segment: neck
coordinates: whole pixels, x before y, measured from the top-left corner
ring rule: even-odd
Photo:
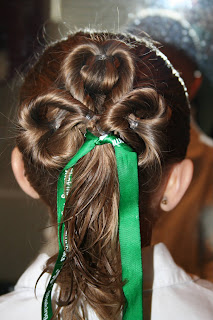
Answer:
[[[150,245],[151,244],[152,228],[153,226],[152,221],[151,221],[142,215],[140,217],[141,238],[141,247],[144,248]]]
[[[149,246],[150,247],[143,248],[142,252],[143,268],[143,312],[144,320],[150,320],[151,318],[152,295],[152,290],[154,277],[153,260],[153,247]]]

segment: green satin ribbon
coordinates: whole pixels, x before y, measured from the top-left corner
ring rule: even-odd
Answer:
[[[66,197],[69,191],[71,184],[72,172],[72,168],[77,162],[81,158],[91,151],[97,145],[109,143],[113,145],[115,152],[119,183],[120,198],[119,209],[119,238],[121,255],[122,273],[122,279],[125,283],[123,289],[126,300],[125,309],[123,315],[124,320],[143,320],[142,295],[142,280],[143,276],[142,271],[141,243],[140,232],[139,209],[139,197],[138,174],[137,154],[125,143],[119,138],[111,134],[107,134],[99,137],[95,136],[87,131],[85,141],[82,146],[61,172],[58,179],[57,200],[58,227],[59,253],[54,269],[43,298],[42,307],[42,320],[50,320],[53,315],[51,303],[51,294],[53,286],[66,258],[66,254],[64,248],[64,243],[67,247],[67,237],[66,232],[64,236],[63,214]]]

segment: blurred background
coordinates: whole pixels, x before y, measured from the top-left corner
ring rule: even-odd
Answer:
[[[195,103],[195,115],[197,123],[208,136],[213,136],[213,109],[212,102],[213,95],[211,74],[213,76],[213,47],[212,43],[213,27],[212,1],[184,0],[158,1],[118,0],[16,0],[0,0],[0,134],[0,199],[1,203],[0,212],[0,241],[1,245],[0,252],[1,259],[0,270],[0,294],[4,292],[14,285],[18,278],[30,262],[37,254],[46,241],[44,235],[45,228],[48,224],[47,211],[42,205],[26,196],[19,188],[13,177],[10,164],[10,155],[15,143],[14,139],[16,131],[16,100],[18,87],[26,68],[43,49],[46,43],[50,43],[64,36],[70,31],[80,28],[93,28],[118,32],[123,30],[127,24],[139,25],[139,14],[151,5],[160,8],[176,10],[189,19],[191,24],[197,31],[203,42],[198,59],[202,60],[203,76],[203,82]]]

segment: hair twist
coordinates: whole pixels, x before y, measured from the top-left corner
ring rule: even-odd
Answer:
[[[121,96],[129,91],[132,87],[134,75],[134,65],[132,57],[130,53],[130,49],[127,45],[120,41],[110,40],[106,40],[99,44],[97,40],[80,39],[82,44],[77,45],[67,56],[61,66],[61,73],[66,89],[70,91],[73,97],[80,101],[98,113],[102,110],[98,106],[102,106],[107,96],[114,102],[118,100]]]
[[[58,90],[54,90],[29,100],[25,100],[22,104],[19,114],[19,122],[21,130],[23,148],[25,155],[30,154],[32,161],[35,161],[46,167],[54,168],[60,166],[64,160],[70,157],[70,152],[73,152],[74,143],[73,140],[79,141],[79,138],[75,137],[79,130],[85,133],[87,124],[93,116],[92,111],[68,94],[63,92],[63,94]],[[83,134],[77,136],[82,136],[82,141],[77,143],[77,146],[83,142]]]
[[[149,88],[144,88],[140,89],[136,89],[115,104],[108,110],[104,113],[99,122],[103,131],[110,131],[119,134],[121,138],[135,149],[139,155],[139,165],[148,165],[154,162],[160,162],[161,154],[161,150],[160,146],[164,138],[162,132],[171,115],[171,110],[167,105],[163,97],[157,93],[155,89]]]

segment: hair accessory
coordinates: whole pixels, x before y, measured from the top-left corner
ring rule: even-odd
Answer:
[[[164,196],[161,202],[163,205],[167,205],[168,204],[168,200],[167,196]]]
[[[137,128],[138,126],[138,122],[134,120],[130,119],[128,119],[129,125],[130,123],[130,128],[133,130]]]
[[[63,221],[63,213],[67,195],[71,186],[72,168],[77,162],[81,158],[88,153],[97,145],[109,143],[113,145],[115,152],[119,183],[120,198],[119,209],[119,235],[122,270],[122,279],[125,284],[123,289],[126,300],[126,304],[123,313],[123,320],[143,320],[142,295],[142,281],[143,275],[142,270],[141,247],[139,209],[138,163],[137,154],[125,143],[118,137],[111,134],[107,134],[97,137],[87,130],[86,139],[82,146],[61,172],[58,179],[57,200],[58,230],[58,235],[59,251],[57,260],[54,269],[43,298],[42,307],[42,320],[51,320],[53,315],[51,303],[51,294],[53,286],[66,258],[66,250],[68,250],[67,235],[65,231],[65,227]]]
[[[103,54],[95,56],[97,57],[97,60],[106,60],[107,58],[106,54]]]
[[[93,117],[94,116],[88,113],[85,118],[89,121],[90,119],[91,121]]]

